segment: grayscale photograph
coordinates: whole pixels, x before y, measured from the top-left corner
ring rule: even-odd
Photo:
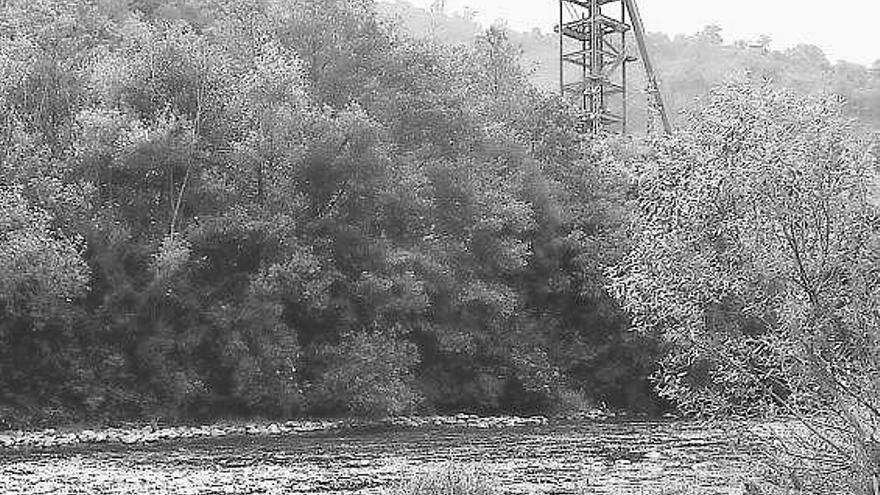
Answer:
[[[880,1],[866,0],[0,0],[0,495],[880,495]]]

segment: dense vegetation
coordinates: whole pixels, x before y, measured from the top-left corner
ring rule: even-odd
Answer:
[[[538,92],[529,82],[504,31],[490,30],[464,49],[412,38],[378,19],[371,1],[286,0],[114,1],[69,2],[30,0],[4,2],[0,29],[0,426],[40,416],[54,419],[163,416],[378,414],[436,411],[546,410],[594,401],[642,411],[656,407],[647,380],[656,347],[651,339],[628,335],[626,319],[606,290],[604,270],[626,249],[624,176],[609,164],[612,144],[590,144],[571,131],[575,115],[555,98]]]
[[[479,33],[469,18],[408,12],[410,27],[427,18],[429,37],[414,37],[389,19],[388,10],[413,8],[362,0],[11,0],[0,10],[0,427],[50,421],[236,416],[377,415],[435,412],[560,411],[600,403],[640,411],[657,411],[665,401],[692,415],[780,418],[787,422],[767,449],[772,484],[785,489],[880,494],[880,208],[880,138],[862,127],[880,124],[880,76],[859,65],[831,64],[813,47],[801,47],[782,53],[744,44],[725,45],[715,27],[691,37],[651,37],[673,109],[706,95],[678,118],[675,136],[632,139],[589,138],[574,131],[577,114],[564,101],[540,89],[540,71],[528,71],[529,43],[546,47],[546,35],[509,33],[497,27]],[[415,478],[400,493],[491,492],[487,484],[465,472]],[[716,85],[736,72],[742,79]]]
[[[752,71],[751,81],[717,88],[697,110],[679,116],[680,137],[641,142],[590,139],[574,132],[576,113],[558,98],[539,89],[516,40],[524,36],[493,27],[456,46],[409,34],[369,0],[108,0],[79,2],[5,1],[0,26],[0,427],[35,420],[219,416],[377,415],[426,412],[558,411],[601,402],[636,411],[657,411],[665,399],[700,412],[772,409],[816,384],[809,370],[754,364],[766,380],[785,379],[770,401],[752,375],[720,374],[717,360],[681,342],[682,331],[702,344],[724,341],[732,359],[749,361],[754,350],[802,351],[803,346],[773,347],[789,328],[804,328],[793,312],[803,285],[820,279],[835,296],[798,315],[830,306],[862,329],[845,339],[868,335],[876,294],[869,291],[871,218],[863,214],[872,195],[846,196],[868,183],[867,143],[844,115],[878,123],[878,81],[866,69],[837,63],[824,74],[853,73],[834,88],[853,97],[843,106],[833,98],[797,96],[754,80],[776,73],[778,83],[815,93],[814,70],[797,70],[798,50],[782,54],[722,43],[713,29],[692,38],[652,39],[675,108],[739,68]],[[831,274],[822,260],[800,283],[785,270],[790,252],[757,238],[772,223],[758,213],[790,213],[793,228],[810,228],[813,210],[826,213],[837,207],[833,233],[845,241],[858,231],[858,245],[840,241]],[[648,379],[657,365],[662,400],[657,398]],[[859,362],[846,372],[873,373],[874,362]],[[833,386],[809,405],[833,403]],[[669,202],[678,195],[700,199],[696,204]],[[792,173],[806,175],[811,182],[786,183]],[[761,212],[739,211],[741,205],[765,205]],[[435,14],[434,29],[453,18]],[[470,20],[458,18],[450,25],[472,27]],[[865,445],[846,450],[865,457]]]

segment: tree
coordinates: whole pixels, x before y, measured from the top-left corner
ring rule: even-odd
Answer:
[[[642,351],[624,342],[625,317],[604,290],[602,267],[618,257],[624,215],[609,160],[580,155],[588,140],[574,130],[577,114],[563,100],[532,88],[508,31],[496,26],[469,46],[451,47],[410,38],[375,15],[373,1],[108,0],[76,2],[14,0],[0,18],[0,181],[9,190],[8,215],[25,218],[2,237],[0,335],[0,388],[38,409],[57,406],[89,419],[153,414],[179,417],[212,415],[385,414],[434,409],[529,410],[546,407],[565,389],[580,389],[603,399],[631,376],[619,356]],[[457,25],[472,28],[471,18],[462,17]]]
[[[720,26],[713,24],[704,27],[697,35],[697,37],[701,42],[713,45],[721,45],[723,42],[722,34],[723,30]]]
[[[691,413],[711,416],[719,414],[796,418],[798,423],[782,429],[771,458],[785,479],[775,481],[804,489],[850,488],[858,493],[876,493],[878,403],[880,304],[880,215],[870,201],[869,184],[876,178],[864,135],[844,117],[840,100],[834,97],[807,97],[753,82],[734,82],[715,89],[690,116],[687,131],[656,143],[656,154],[638,166],[638,226],[632,250],[616,268],[613,287],[633,319],[636,332],[660,335],[668,348],[657,377],[660,392]]]
[[[89,269],[82,257],[83,244],[77,239],[68,237],[51,227],[52,217],[44,210],[29,203],[19,186],[2,185],[0,189],[0,403],[18,405],[28,404],[35,400],[53,400],[57,403],[64,390],[57,385],[68,380],[70,360],[76,360],[75,350],[67,347],[73,344],[68,331],[76,313],[73,303],[84,296],[89,284]],[[0,410],[0,425],[6,415]]]

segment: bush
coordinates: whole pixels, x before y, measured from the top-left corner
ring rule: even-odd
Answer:
[[[389,332],[363,332],[346,334],[339,345],[325,347],[321,353],[327,364],[319,382],[310,395],[314,413],[341,413],[372,417],[379,417],[412,413],[421,399],[414,387],[412,371],[419,361],[417,349],[413,344],[400,340]]]
[[[390,495],[493,495],[499,492],[492,487],[487,476],[475,470],[450,464],[414,475],[396,485],[387,492]]]
[[[554,395],[551,411],[555,416],[571,416],[589,412],[597,408],[596,401],[589,396],[583,391],[579,389],[561,388]]]

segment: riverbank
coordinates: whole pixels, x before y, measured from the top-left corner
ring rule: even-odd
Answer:
[[[222,422],[205,425],[183,426],[134,425],[125,427],[90,428],[50,428],[39,431],[12,430],[0,433],[0,449],[52,448],[82,444],[144,444],[191,438],[216,438],[236,436],[261,436],[292,435],[353,429],[446,427],[484,429],[547,425],[549,421],[545,416],[481,416],[465,414],[446,416],[395,417],[379,420],[316,420],[273,422]],[[600,418],[601,414],[597,412],[593,417]]]
[[[545,495],[582,492],[597,495],[669,493],[670,486],[687,486],[702,494],[727,493],[751,467],[748,458],[729,445],[730,425],[708,425],[685,422],[568,421],[551,419],[546,426],[481,428],[445,425],[425,428],[391,427],[352,431],[343,429],[311,434],[250,435],[165,441],[139,445],[86,445],[45,449],[29,448],[0,450],[0,494],[66,493],[183,495],[197,493],[260,493],[273,494],[310,493],[318,495],[379,495],[413,475],[453,463],[465,469],[480,469],[501,493]]]

